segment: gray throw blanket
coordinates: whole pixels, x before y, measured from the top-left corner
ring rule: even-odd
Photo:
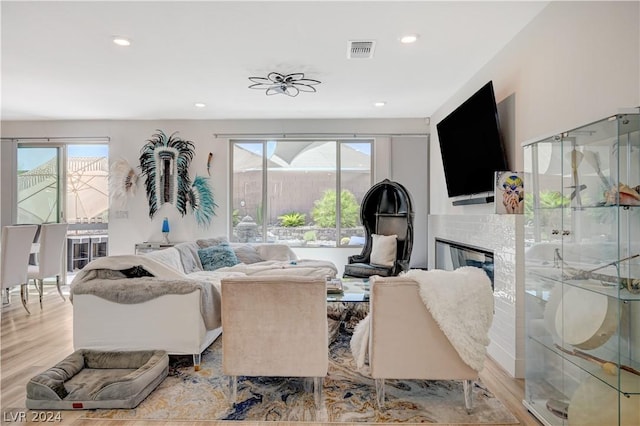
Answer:
[[[136,255],[123,255],[99,258],[86,265],[76,276],[71,284],[71,293],[70,297],[73,303],[73,296],[80,294],[90,294],[119,304],[133,304],[142,303],[166,294],[187,294],[201,289],[201,303],[200,310],[207,329],[214,329],[221,326],[221,308],[220,283],[215,281],[211,282],[191,279],[184,274],[157,261],[146,256]],[[128,277],[123,271],[129,271],[130,276],[132,268],[142,269],[153,276]]]

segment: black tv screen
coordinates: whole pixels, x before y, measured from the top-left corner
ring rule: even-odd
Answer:
[[[494,190],[494,172],[508,170],[506,154],[503,145],[492,81],[489,82],[436,125],[439,140],[448,195],[450,197],[477,194]]]

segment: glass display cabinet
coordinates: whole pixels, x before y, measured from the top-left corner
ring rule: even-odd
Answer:
[[[525,305],[526,348],[525,405],[544,425],[640,425],[640,116],[635,109],[557,135],[524,144],[526,197],[525,202]]]

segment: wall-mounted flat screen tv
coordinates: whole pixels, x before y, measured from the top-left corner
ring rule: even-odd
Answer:
[[[450,197],[478,194],[494,191],[494,172],[508,170],[506,154],[501,135],[497,109],[492,81],[490,81],[436,125],[442,157],[448,195]]]

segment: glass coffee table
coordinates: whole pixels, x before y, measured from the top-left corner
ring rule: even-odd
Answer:
[[[369,311],[369,306],[370,284],[368,279],[348,278],[341,278],[342,290],[341,292],[327,294],[327,309],[329,325],[329,336],[330,342],[334,341],[340,331],[351,334],[358,322],[365,318]]]
[[[342,278],[341,280],[342,291],[336,292],[328,290],[327,295],[327,302],[369,302],[370,288],[370,284],[368,279],[350,278]]]

